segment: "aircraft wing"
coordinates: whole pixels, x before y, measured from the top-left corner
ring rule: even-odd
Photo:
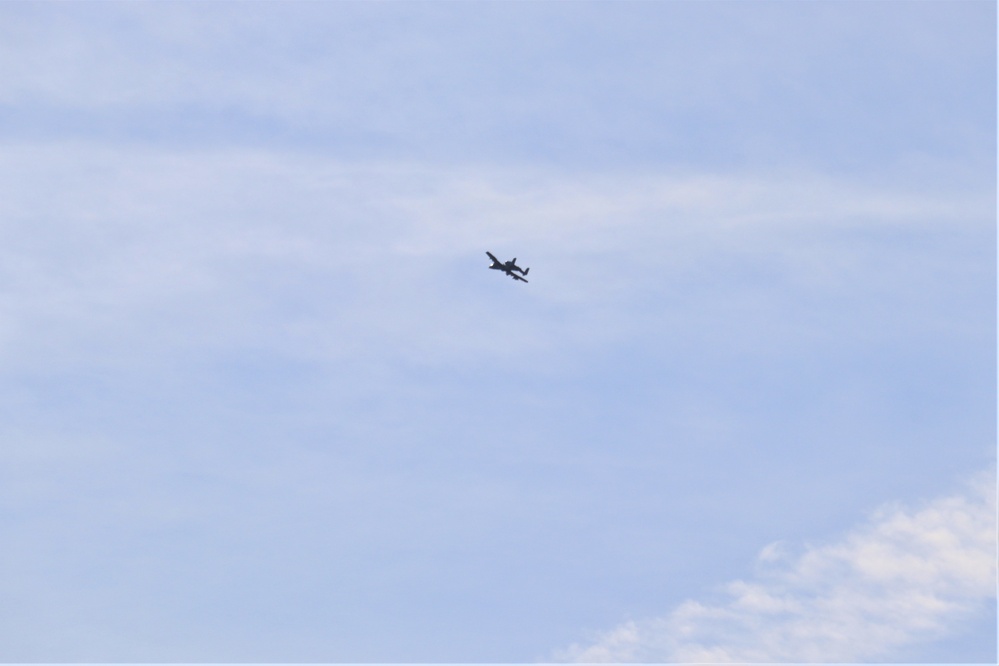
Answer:
[[[524,278],[511,271],[511,272],[507,273],[515,280],[524,281],[525,283],[529,282]]]
[[[498,263],[502,263],[490,252],[486,250],[486,253],[490,259],[494,262]]]

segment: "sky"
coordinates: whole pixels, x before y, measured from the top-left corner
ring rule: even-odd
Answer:
[[[16,662],[996,662],[996,4],[991,2],[752,2],[136,2],[0,4],[0,631],[0,661]],[[487,250],[531,269],[527,285],[488,270]]]

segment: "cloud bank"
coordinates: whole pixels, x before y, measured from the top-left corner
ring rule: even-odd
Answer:
[[[994,476],[983,474],[963,493],[938,499],[918,509],[894,505],[877,510],[867,523],[834,542],[791,553],[784,543],[769,544],[759,553],[757,574],[752,580],[731,582],[724,587],[724,600],[709,602],[687,600],[663,618],[626,622],[585,645],[576,644],[556,654],[557,660],[584,662],[849,662],[889,659],[916,644],[942,639],[959,631],[961,624],[983,612],[996,595],[996,500]]]

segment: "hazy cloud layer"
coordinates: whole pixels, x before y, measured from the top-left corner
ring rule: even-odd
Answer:
[[[831,543],[805,547],[802,552],[790,553],[785,543],[770,544],[759,553],[757,574],[749,580],[737,580],[725,586],[722,601],[687,601],[662,618],[626,622],[587,645],[575,645],[557,655],[560,659],[584,662],[683,662],[708,663],[813,662],[858,662],[897,658],[901,651],[915,644],[937,640],[960,631],[963,623],[986,612],[986,604],[995,603],[997,542],[995,478],[989,473],[978,478],[965,493],[942,498],[917,508],[890,506],[878,510],[867,523]]]
[[[92,7],[19,3],[0,8],[0,60],[6,64],[0,100],[5,106],[1,134],[128,137],[187,143],[291,143],[341,152],[468,160],[579,163],[742,164],[754,168],[803,159],[848,166],[850,172],[882,173],[874,164],[908,164],[955,145],[987,162],[993,137],[974,126],[995,124],[981,112],[995,96],[977,82],[994,74],[987,10],[973,3],[866,4],[810,3],[791,5],[688,3],[594,3],[503,3],[482,5],[346,3],[333,9],[311,3],[246,3],[238,13],[227,7],[107,3]]]
[[[904,585],[856,565],[943,553],[895,527],[921,510],[888,512],[835,547],[767,547],[757,576],[707,600],[704,589],[741,576],[761,544],[843,534],[872,506],[939,496],[970,472],[995,465],[995,3],[113,3],[0,3],[0,542],[0,656],[21,661],[250,662],[505,662],[540,656],[629,618],[673,617],[625,626],[618,643],[644,659],[683,623],[694,633],[669,648],[727,648],[735,658],[753,648],[749,617],[814,620],[836,603],[875,601],[837,596],[817,578],[874,580],[894,593]],[[940,606],[895,594],[944,639],[911,654],[923,659],[955,640],[964,655],[995,644],[995,627],[981,622],[962,636],[947,631],[972,586],[924,574]],[[516,284],[486,268],[485,249],[531,267],[531,284]],[[885,553],[870,556],[860,546],[880,535]]]
[[[400,353],[440,359],[460,353],[548,353],[567,344],[607,344],[660,330],[687,331],[687,342],[719,334],[718,344],[772,349],[779,343],[807,344],[823,337],[891,338],[902,328],[928,336],[945,326],[977,337],[978,322],[968,322],[950,285],[958,282],[967,298],[977,297],[988,269],[990,192],[880,189],[812,174],[749,176],[742,174],[659,173],[559,175],[541,170],[457,169],[344,161],[261,151],[202,151],[112,150],[74,143],[31,147],[9,146],[0,162],[5,177],[0,278],[4,279],[1,362],[17,366],[40,354],[51,363],[72,353],[95,361],[108,343],[118,355],[153,347],[280,346],[314,359],[343,358],[376,341],[396,343]],[[453,275],[480,266],[485,248],[542,263],[527,299],[550,314],[531,331],[495,336],[491,318]],[[847,297],[851,315],[881,318],[881,325],[858,327],[839,310]],[[722,320],[738,318],[744,331],[743,341],[732,341]],[[440,328],[463,333],[441,348]],[[641,307],[665,296],[671,307]]]
[[[542,169],[460,168],[350,161],[263,150],[179,150],[53,142],[8,148],[2,154],[0,367],[6,372],[2,501],[23,520],[4,562],[17,576],[6,589],[23,609],[9,618],[11,644],[26,658],[258,658],[263,655],[327,658],[338,644],[317,628],[306,643],[290,629],[271,640],[233,615],[211,632],[186,607],[204,590],[263,619],[282,596],[260,581],[279,568],[287,588],[305,596],[350,588],[345,571],[382,581],[379,552],[423,549],[403,601],[369,605],[361,616],[340,602],[322,606],[322,621],[369,631],[366,645],[387,645],[374,618],[393,611],[400,622],[425,603],[424,581],[453,598],[489,595],[498,570],[508,576],[498,610],[484,609],[467,647],[495,635],[494,619],[523,634],[535,615],[556,616],[568,590],[599,614],[620,585],[599,584],[601,572],[616,566],[640,590],[657,568],[649,552],[675,548],[648,526],[685,521],[672,507],[701,501],[694,538],[709,541],[737,518],[704,487],[722,482],[731,494],[752,493],[759,516],[788,492],[811,493],[832,465],[852,471],[867,458],[831,458],[825,430],[856,424],[857,448],[885,456],[869,425],[884,417],[855,408],[893,389],[855,381],[872,348],[932,359],[938,347],[971,350],[958,360],[975,369],[991,318],[974,305],[990,295],[991,193],[873,186],[811,174],[559,173]],[[744,434],[782,414],[801,383],[821,399],[793,433]],[[533,266],[531,285],[512,285],[486,270],[485,248]],[[354,647],[353,656],[437,656],[436,633],[410,632],[411,643],[381,653]],[[763,376],[775,407],[752,403],[733,378],[733,369]],[[939,474],[938,446],[905,442],[910,467],[930,458]],[[878,467],[843,502],[887,492]],[[951,468],[963,469],[983,445],[975,441],[948,452]],[[76,572],[89,567],[106,572],[99,589],[74,584]],[[214,549],[208,557],[178,545],[189,528]],[[574,552],[603,532],[623,534],[580,559]],[[982,392],[968,379],[948,385],[947,400]],[[773,489],[774,465],[794,466],[785,486]],[[780,520],[816,521],[814,503]],[[539,625],[534,645],[561,644]],[[768,463],[746,474],[745,451]],[[412,531],[433,515],[433,539]],[[246,552],[245,568],[234,573],[227,558]],[[561,587],[538,585],[541,576],[566,576]],[[130,566],[131,578],[118,583],[111,569]],[[504,635],[489,655],[511,654]],[[797,438],[809,447],[766,447]],[[516,564],[543,544],[543,558]],[[149,552],[144,533],[166,549]],[[443,603],[434,618],[453,617]],[[605,378],[622,383],[609,395]]]

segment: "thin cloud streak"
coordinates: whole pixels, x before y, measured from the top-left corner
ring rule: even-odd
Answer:
[[[990,600],[994,604],[996,585],[996,479],[990,472],[975,479],[966,492],[938,499],[918,509],[892,505],[878,510],[868,522],[833,543],[806,547],[801,554],[789,554],[784,543],[771,544],[760,551],[756,578],[731,582],[724,587],[725,600],[710,602],[687,600],[664,617],[623,623],[587,645],[575,645],[556,654],[556,660],[583,662],[683,662],[708,663],[813,662],[850,662],[898,658],[908,648],[959,633],[962,624],[983,613]]]
[[[744,299],[747,310],[767,320],[766,338],[776,338],[775,324],[802,310],[802,303],[769,303],[781,316],[766,312],[772,281],[783,281],[813,298],[842,293],[887,300],[899,307],[930,297],[945,302],[934,290],[990,265],[966,254],[987,241],[992,218],[991,195],[871,190],[846,182],[799,175],[798,179],[651,173],[624,178],[598,174],[569,178],[541,170],[528,177],[500,169],[455,171],[400,164],[361,164],[255,151],[178,152],[99,150],[91,146],[55,144],[44,148],[9,147],[0,169],[11,180],[0,208],[9,242],[0,252],[11,284],[0,304],[7,314],[0,336],[8,342],[0,363],[22,362],[38,344],[40,331],[75,331],[65,346],[54,340],[40,354],[51,360],[54,347],[77,346],[90,332],[101,341],[109,331],[148,343],[169,336],[164,345],[229,345],[253,331],[272,334],[272,310],[299,303],[296,325],[283,328],[297,350],[309,349],[315,357],[352,355],[375,336],[403,329],[407,334],[393,345],[418,346],[422,357],[454,353],[453,341],[441,349],[438,328],[462,329],[470,351],[510,349],[511,336],[496,340],[490,320],[473,299],[461,308],[430,302],[426,284],[447,285],[446,270],[466,272],[483,261],[485,248],[540,263],[544,277],[528,292],[540,302],[561,307],[596,302],[592,321],[556,327],[547,338],[521,341],[543,355],[564,346],[567,334],[607,341],[653,329],[662,309],[642,307],[643,300],[657,294],[693,294],[690,283],[707,292],[670,308],[671,317],[710,318],[703,304]],[[958,245],[940,257],[918,252],[918,243],[937,245],[940,240]],[[643,315],[628,328],[620,310],[636,303]],[[917,244],[916,255],[893,249],[899,234]],[[955,320],[936,311],[915,329]],[[703,338],[704,329],[729,330],[706,320],[692,337]],[[343,327],[334,348],[324,341],[338,324]],[[845,325],[852,336],[874,329]],[[411,306],[418,288],[422,299],[419,309]],[[821,322],[820,334],[838,324]],[[790,335],[801,336],[799,320]],[[668,330],[684,329],[674,320]]]

